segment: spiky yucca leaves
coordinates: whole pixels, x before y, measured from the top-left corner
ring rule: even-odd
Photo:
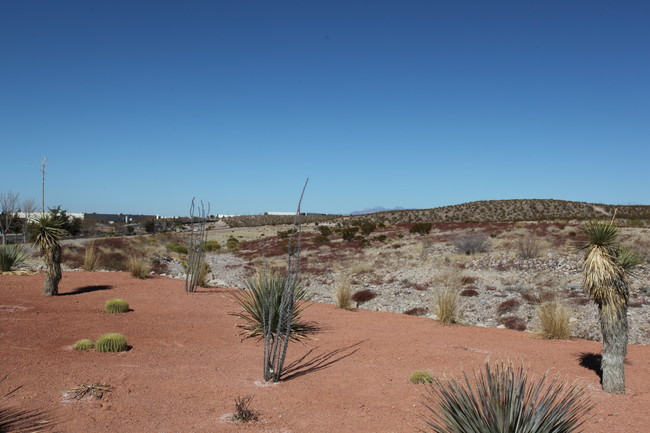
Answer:
[[[97,339],[95,343],[95,347],[98,352],[119,352],[126,351],[128,348],[127,341],[124,336],[118,333],[109,333],[101,336]]]
[[[603,390],[610,393],[621,394],[625,392],[624,360],[627,353],[628,332],[627,313],[629,297],[629,284],[626,276],[638,262],[636,255],[618,245],[618,228],[614,226],[613,222],[591,221],[582,225],[582,230],[586,237],[588,242],[584,247],[586,254],[584,261],[584,267],[583,288],[598,305],[603,343],[601,368]]]
[[[582,388],[568,385],[555,379],[548,381],[546,375],[537,381],[529,380],[527,371],[522,367],[516,369],[510,364],[499,364],[492,367],[487,362],[483,371],[474,374],[473,386],[466,373],[463,381],[434,379],[424,398],[423,404],[433,416],[425,419],[426,424],[435,433],[567,433],[578,432],[585,416],[592,408]]]
[[[253,337],[262,338],[267,327],[271,330],[271,334],[275,334],[278,324],[281,299],[288,281],[286,275],[272,270],[261,269],[245,282],[245,291],[239,291],[234,294],[235,299],[244,311],[235,315],[243,319],[245,323],[238,326],[244,330],[241,335],[246,338]],[[309,329],[309,325],[301,320],[300,316],[304,308],[304,302],[306,295],[306,290],[302,285],[298,284],[295,291],[293,314],[291,324],[291,334],[293,339],[300,339]]]
[[[47,270],[46,278],[44,282],[44,296],[50,296],[58,295],[58,284],[61,279],[61,249],[60,240],[64,236],[63,221],[55,215],[47,214],[37,218],[32,227],[32,239],[37,248],[39,248],[43,255]]]
[[[18,387],[0,395],[0,432],[5,433],[13,432],[14,433],[29,433],[50,431],[57,424],[46,419],[49,413],[37,410],[17,408],[9,405],[5,400],[9,399],[20,387]],[[0,378],[0,383],[4,382],[9,376]]]
[[[6,272],[11,271],[12,268],[21,264],[29,257],[29,253],[22,244],[6,244],[4,245],[0,245],[0,272]]]

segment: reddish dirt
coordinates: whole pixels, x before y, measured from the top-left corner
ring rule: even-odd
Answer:
[[[648,432],[650,424],[650,346],[630,346],[626,370],[628,392],[624,395],[611,395],[601,392],[597,373],[580,365],[580,354],[600,353],[601,344],[587,340],[543,341],[525,332],[458,326],[442,326],[426,318],[378,312],[337,310],[332,305],[312,304],[303,314],[323,329],[310,340],[290,345],[287,362],[294,365],[294,377],[275,385],[261,386],[262,343],[238,338],[237,319],[229,314],[238,310],[228,289],[202,289],[199,293],[185,294],[182,281],[158,277],[142,281],[123,273],[66,272],[60,285],[60,297],[42,297],[43,275],[0,275],[0,373],[10,377],[1,384],[0,396],[12,387],[23,386],[5,404],[48,411],[49,418],[59,421],[58,431],[69,432],[284,432],[410,432],[422,427],[420,399],[425,386],[411,384],[407,379],[414,370],[426,369],[437,375],[461,376],[463,371],[473,372],[486,361],[510,360],[527,365],[536,377],[545,372],[585,386],[595,407],[585,425],[587,433]],[[106,332],[123,332],[132,349],[120,354],[71,350],[71,345],[80,338],[94,339]],[[223,416],[233,411],[235,396],[253,395],[252,407],[258,411],[261,420],[244,425],[225,422]],[[84,383],[107,383],[115,388],[101,399],[65,401],[64,391]],[[102,312],[103,303],[110,298],[125,298],[134,311],[113,316]]]

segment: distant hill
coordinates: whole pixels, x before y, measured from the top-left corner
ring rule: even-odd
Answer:
[[[361,215],[374,213],[399,210],[404,210],[404,208],[400,207],[396,207],[392,209],[387,209],[380,206],[377,207],[369,208],[357,211],[350,212],[349,216],[350,215]]]
[[[303,223],[332,221],[336,222],[366,220],[391,224],[398,223],[433,222],[475,222],[580,220],[595,218],[611,218],[615,211],[617,219],[650,221],[650,205],[613,205],[546,199],[517,199],[509,200],[476,201],[462,204],[428,209],[415,209],[389,210],[345,216],[306,216],[302,218]],[[223,220],[231,227],[272,225],[293,223],[293,216],[265,216],[244,216],[227,218]]]
[[[348,217],[377,220],[388,223],[413,222],[476,222],[509,221],[569,220],[581,220],[602,217],[611,217],[616,210],[616,218],[635,220],[650,220],[650,205],[610,205],[548,199],[517,199],[508,200],[477,201],[456,205],[427,209],[419,209],[381,212],[368,215]]]

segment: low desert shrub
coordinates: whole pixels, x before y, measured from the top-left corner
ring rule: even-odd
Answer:
[[[501,316],[497,321],[499,324],[504,326],[508,329],[520,331],[524,331],[527,329],[527,325],[525,321],[521,318],[517,316],[513,315]]]
[[[105,302],[104,307],[104,312],[112,314],[125,313],[129,311],[129,305],[127,301],[123,299],[110,299]]]
[[[439,322],[446,324],[456,324],[459,320],[459,299],[458,292],[453,289],[438,290],[434,296],[434,311]]]
[[[577,433],[592,407],[583,388],[573,385],[569,385],[556,379],[548,380],[546,375],[536,381],[529,378],[527,370],[522,367],[516,369],[510,364],[491,366],[487,362],[483,371],[475,374],[471,381],[466,374],[463,380],[434,378],[432,384],[428,386],[423,404],[430,416],[425,417],[424,421],[431,431],[438,433],[463,433],[467,432],[482,433],[509,432],[562,433]]]
[[[432,227],[432,223],[415,223],[410,227],[409,232],[413,234],[417,233],[418,234],[422,236],[426,235],[430,233]]]
[[[166,248],[170,250],[179,254],[188,254],[188,250],[187,246],[176,243],[171,243],[166,245]]]
[[[536,258],[540,255],[541,251],[541,245],[538,239],[534,237],[527,236],[522,239],[518,241],[518,254],[519,258],[524,259],[531,259]]]
[[[251,421],[257,420],[258,418],[257,414],[250,408],[250,404],[254,396],[239,396],[235,398],[235,410],[233,414],[233,420],[236,422],[240,422],[245,423]]]
[[[359,228],[361,232],[364,236],[367,236],[376,230],[377,226],[373,223],[372,222],[364,221],[364,222],[360,224]]]
[[[518,300],[514,299],[509,299],[505,301],[498,305],[497,310],[497,314],[501,315],[513,312],[514,311],[519,307],[521,303]]]
[[[92,340],[88,339],[82,339],[78,341],[73,345],[73,349],[76,350],[88,350],[94,348],[94,343]]]
[[[201,246],[203,251],[206,252],[213,252],[218,251],[222,248],[218,241],[213,240],[209,240],[204,242],[203,242]]]
[[[352,289],[350,284],[347,280],[339,283],[336,287],[335,296],[337,307],[343,309],[348,310],[352,309]]]
[[[341,231],[341,235],[344,241],[352,241],[356,238],[356,234],[359,230],[359,227],[353,226],[355,227],[347,227],[342,229]]]
[[[212,270],[209,264],[204,261],[201,265],[197,279],[197,285],[201,287],[209,287],[207,277],[208,279],[208,275],[212,272]]]
[[[489,241],[487,235],[480,233],[469,233],[456,237],[452,242],[453,245],[459,253],[470,255],[487,251],[489,247]]]
[[[367,302],[373,299],[377,296],[377,293],[369,289],[365,289],[356,292],[353,294],[352,299],[356,304],[356,308],[358,308],[360,304]]]
[[[128,347],[127,341],[123,335],[118,333],[109,333],[101,336],[96,340],[95,345],[95,349],[99,352],[119,352],[126,351]]]
[[[239,241],[236,237],[231,236],[227,239],[226,243],[226,247],[232,252],[238,251],[239,249]]]
[[[100,266],[100,253],[94,242],[88,245],[85,250],[84,253],[82,269],[86,271],[92,272],[98,270]]]
[[[332,235],[332,231],[330,227],[322,225],[320,226],[318,226],[318,230],[320,233],[320,235],[326,238]]]
[[[468,297],[472,297],[479,296],[479,291],[473,288],[466,288],[461,291],[459,295],[461,296]]]
[[[245,338],[254,337],[262,338],[266,329],[270,329],[273,334],[277,331],[280,309],[280,305],[283,292],[288,289],[289,282],[286,275],[272,270],[261,270],[245,281],[245,290],[238,291],[234,295],[236,301],[244,311],[233,314],[244,320],[243,324],[238,326],[243,330],[242,334]],[[304,301],[307,295],[304,287],[298,282],[295,290],[294,309],[292,314],[291,331],[292,339],[298,339],[306,334],[309,330],[309,325],[301,319],[301,314],[304,309]]]
[[[430,372],[429,372],[425,370],[416,370],[410,375],[409,379],[411,383],[416,384],[420,384],[431,383],[433,382],[433,378]]]
[[[129,256],[127,260],[127,267],[129,271],[134,278],[144,279],[148,277],[149,273],[151,272],[152,266],[149,260],[145,258],[141,257],[133,256]]]
[[[408,315],[419,316],[424,316],[428,313],[428,309],[424,307],[415,307],[408,310],[404,311],[404,314]]]
[[[8,244],[4,245],[0,245],[0,272],[8,272],[13,268],[23,263],[29,256],[28,252],[23,245],[19,244]]]
[[[538,334],[543,338],[548,339],[567,339],[571,336],[570,317],[570,312],[563,306],[556,302],[548,302],[541,305],[537,310],[537,314],[541,325],[541,329]]]

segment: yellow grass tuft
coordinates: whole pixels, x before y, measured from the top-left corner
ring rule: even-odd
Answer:
[[[541,337],[545,339],[567,339],[571,337],[570,314],[568,309],[556,302],[548,302],[543,304],[536,310],[541,324],[541,329],[538,334]]]

